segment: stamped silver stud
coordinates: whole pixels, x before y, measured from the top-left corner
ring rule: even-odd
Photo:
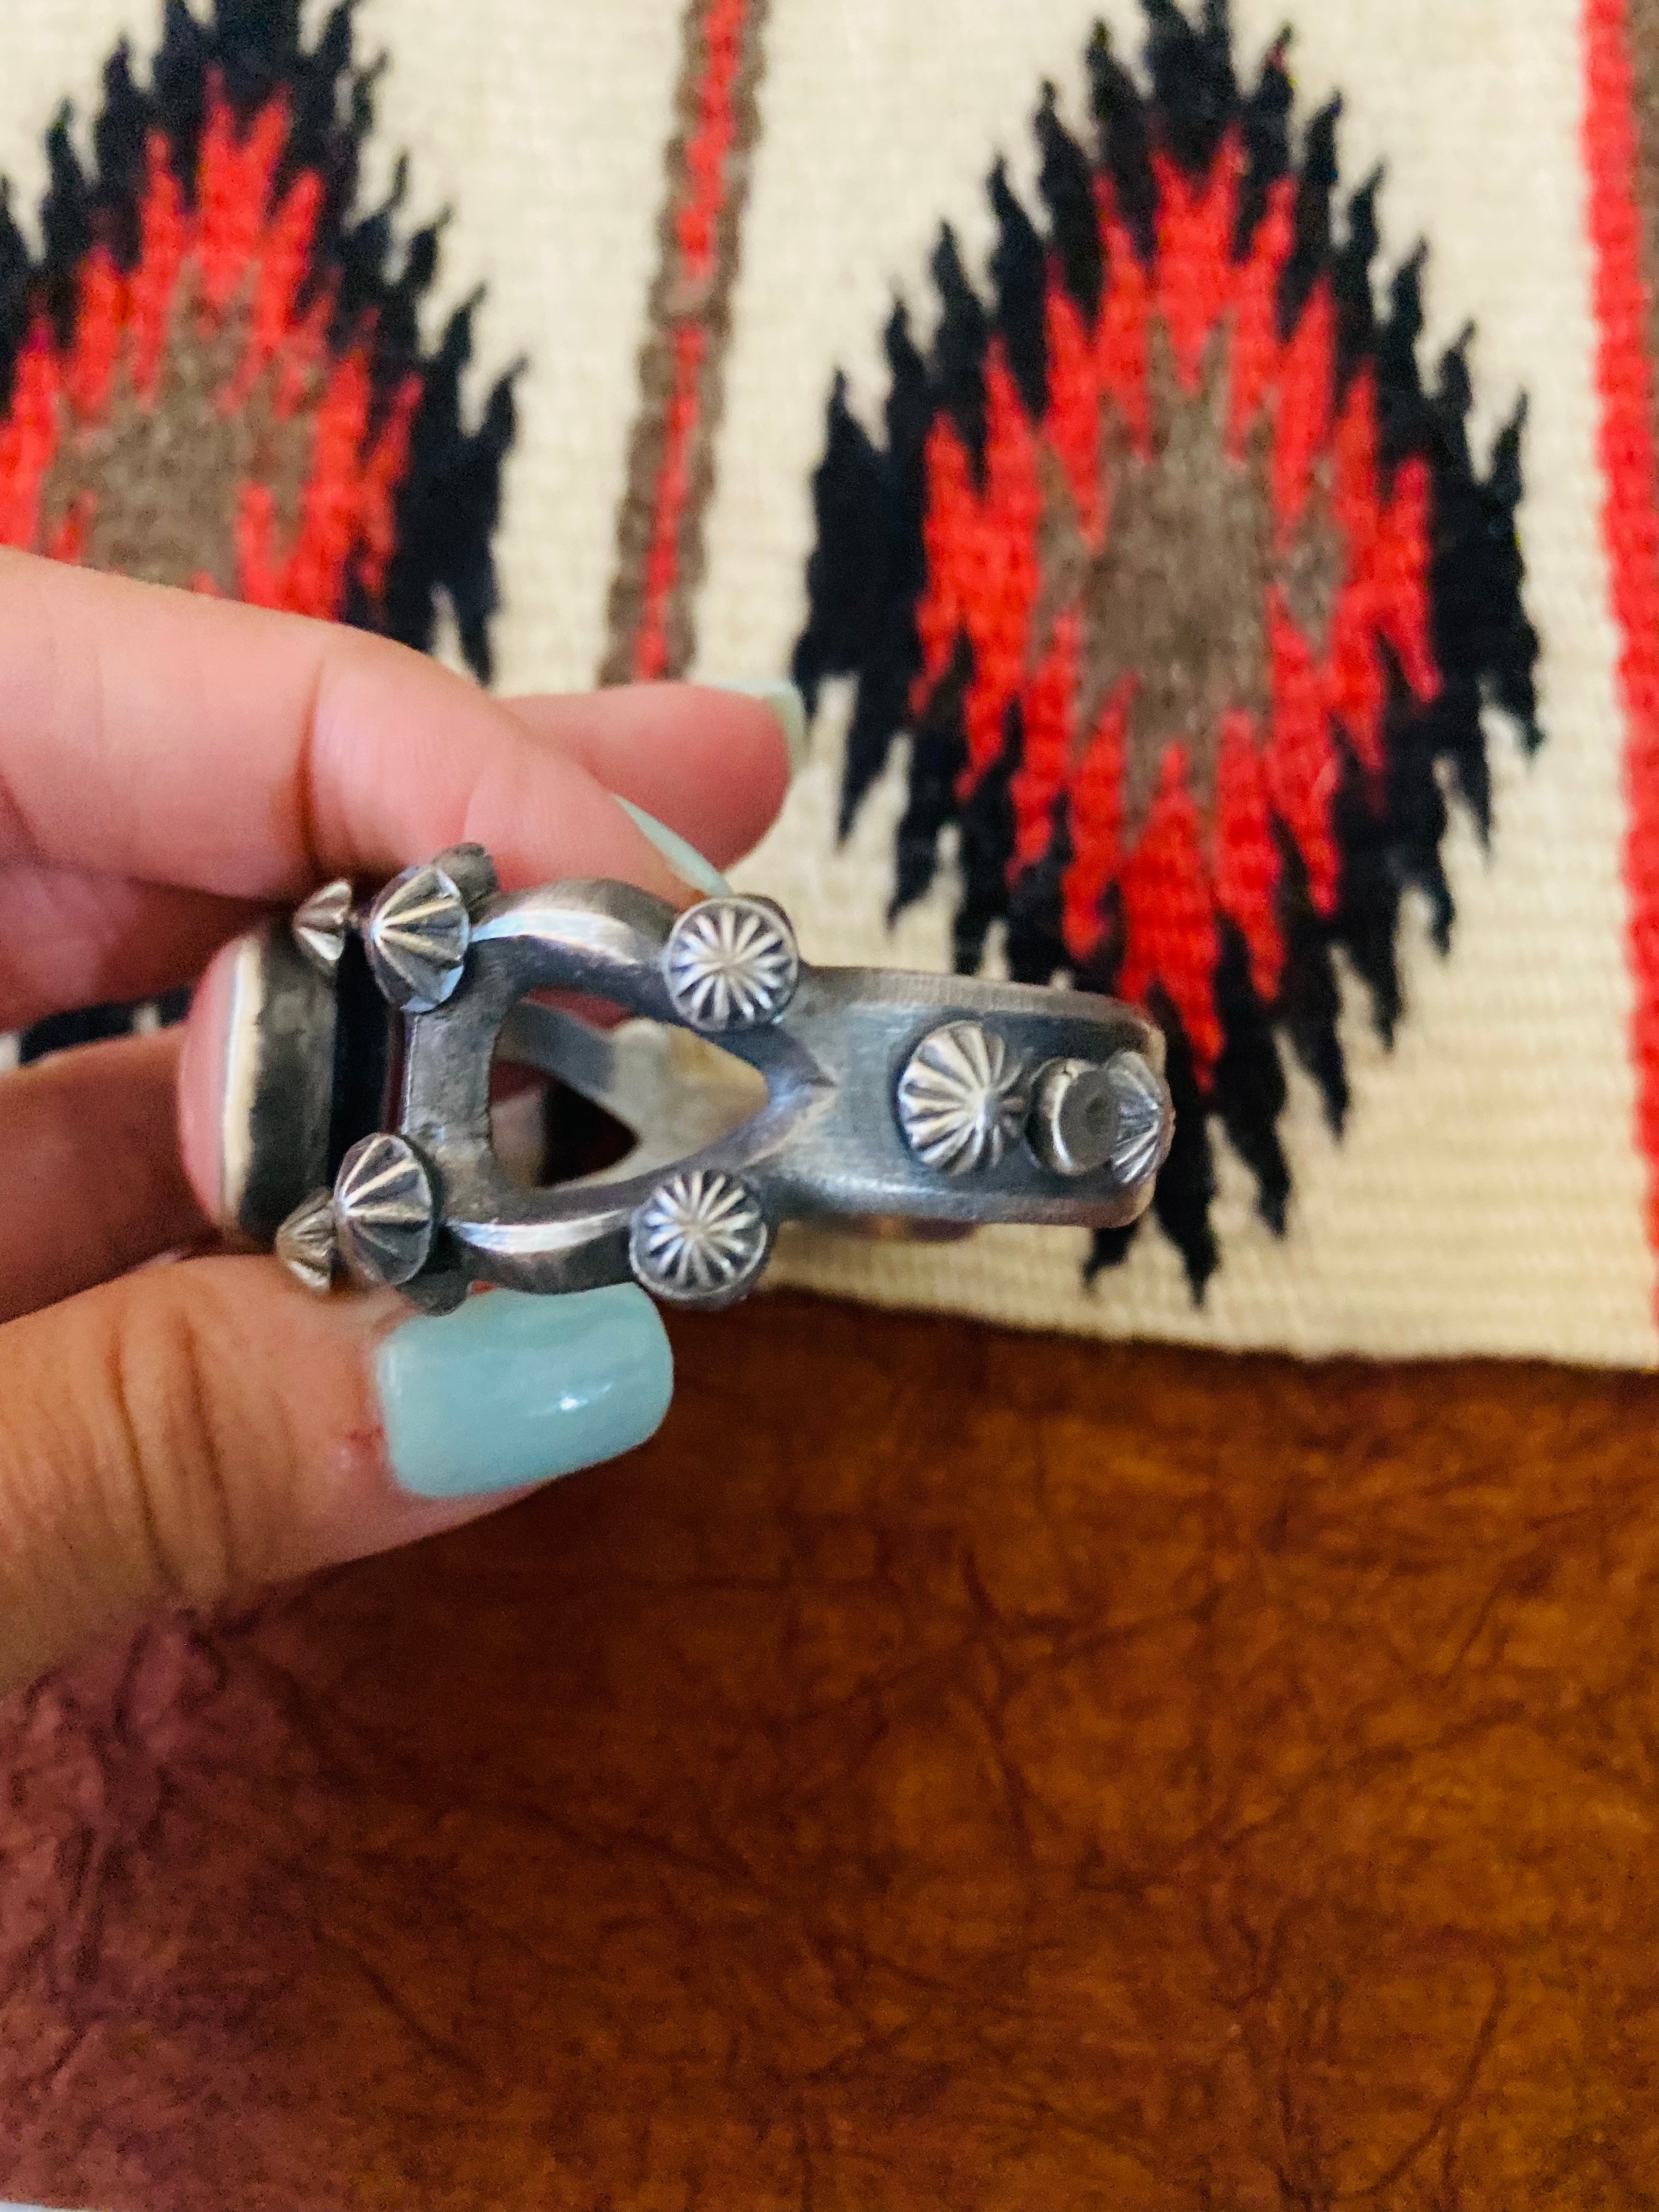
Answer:
[[[1146,1059],[1138,1052],[1127,1048],[1114,1054],[1104,1069],[1116,1106],[1116,1127],[1109,1160],[1114,1179],[1125,1188],[1141,1184],[1157,1170],[1168,1150],[1173,1123],[1168,1091]]]
[[[690,1026],[706,1033],[762,1027],[776,1020],[788,1006],[799,983],[800,963],[794,934],[786,917],[770,901],[741,896],[723,896],[707,900],[683,913],[675,922],[663,956],[665,979],[673,1008]]]
[[[429,863],[406,871],[385,887],[370,908],[364,930],[366,949],[377,984],[389,1002],[410,1015],[428,1012],[448,1000],[460,981],[471,939],[471,921],[466,901],[459,887],[444,869]]]
[[[278,1229],[275,1241],[276,1255],[306,1289],[323,1295],[331,1287],[338,1256],[333,1197],[326,1188],[313,1193],[299,1205]]]
[[[346,1154],[334,1186],[332,1208],[339,1254],[351,1275],[363,1285],[399,1286],[420,1272],[429,1255],[435,1229],[436,1203],[431,1176],[420,1155],[403,1138],[383,1133],[362,1139]]]
[[[1000,1036],[974,1020],[946,1024],[927,1036],[912,1054],[899,1080],[896,1109],[901,1128],[911,1150],[927,1166],[955,1176],[996,1166],[1021,1133],[1030,1103],[1030,1086],[1024,1066]]]
[[[757,1196],[740,1178],[719,1170],[690,1169],[666,1177],[633,1215],[629,1255],[635,1276],[647,1291],[672,1304],[716,1306],[739,1297],[763,1267],[770,1244],[770,1227]]]
[[[308,896],[292,915],[290,927],[295,943],[311,965],[326,977],[332,978],[339,965],[349,928],[353,896],[350,881],[339,878],[320,887]]]

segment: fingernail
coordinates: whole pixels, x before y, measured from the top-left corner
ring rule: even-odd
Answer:
[[[786,680],[742,681],[701,678],[696,679],[717,689],[759,700],[772,709],[782,729],[788,751],[792,776],[800,769],[808,754],[808,736],[804,702],[796,684]]]
[[[672,1392],[672,1359],[665,1332],[654,1305],[636,1286],[626,1285],[573,1295],[537,1296],[500,1291],[473,1296],[449,1316],[416,1316],[397,1328],[379,1346],[375,1364],[388,1455],[403,1489],[428,1500],[477,1497],[543,1482],[623,1454],[646,1441],[663,1421]]]
[[[719,895],[730,890],[730,884],[696,848],[664,823],[624,799],[617,801],[684,882],[710,895]]]

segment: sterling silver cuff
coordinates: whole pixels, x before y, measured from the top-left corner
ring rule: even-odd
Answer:
[[[432,1311],[452,1309],[475,1282],[558,1293],[633,1279],[672,1304],[719,1307],[754,1287],[784,1220],[905,1223],[921,1234],[1011,1222],[1103,1228],[1128,1224],[1146,1208],[1173,1130],[1160,1032],[1139,1012],[1097,996],[953,976],[807,965],[786,915],[769,899],[732,892],[681,910],[623,883],[579,879],[505,896],[482,849],[460,846],[397,878],[362,908],[342,880],[241,942],[234,959],[220,1142],[224,1227],[276,1250],[302,1282],[322,1292],[337,1278],[399,1288]],[[491,1075],[503,1066],[534,1072],[597,1105],[633,1135],[633,1148],[616,1164],[564,1182],[507,1158]],[[534,994],[585,998],[623,1010],[620,1026],[601,1027]]]

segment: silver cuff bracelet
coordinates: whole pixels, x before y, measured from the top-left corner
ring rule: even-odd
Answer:
[[[234,956],[220,1146],[224,1227],[276,1251],[303,1283],[325,1291],[341,1271],[362,1285],[397,1286],[431,1311],[449,1310],[478,1282],[550,1294],[634,1279],[664,1302],[708,1308],[733,1302],[755,1285],[783,1220],[902,1223],[944,1235],[998,1221],[1111,1228],[1146,1210],[1173,1132],[1160,1032],[1137,1012],[1098,996],[954,976],[806,965],[787,916],[769,899],[732,892],[681,910],[623,883],[582,879],[505,896],[482,848],[459,846],[398,877],[361,910],[343,879],[241,941]],[[492,1072],[506,1066],[553,1080],[611,1115],[635,1140],[623,1159],[567,1182],[510,1172],[491,1102]],[[536,994],[583,996],[623,1010],[620,1026],[599,1027]]]

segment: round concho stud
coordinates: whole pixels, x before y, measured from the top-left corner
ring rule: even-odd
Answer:
[[[339,1255],[354,1279],[365,1285],[401,1286],[418,1273],[428,1257],[435,1229],[436,1203],[430,1172],[418,1153],[402,1138],[382,1132],[363,1139],[346,1153],[333,1188],[333,1212]]]
[[[1118,1139],[1120,1115],[1117,1092],[1106,1065],[1075,1059],[1059,1059],[1047,1063],[1037,1073],[1028,1131],[1033,1152],[1051,1171],[1072,1179],[1095,1173],[1107,1165]]]
[[[896,1088],[898,1120],[908,1145],[925,1165],[948,1174],[961,1175],[995,1166],[1022,1133],[1030,1102],[1030,1085],[1024,1066],[1000,1036],[968,1019],[936,1029],[914,1050]]]
[[[430,863],[407,870],[383,889],[371,905],[363,930],[366,951],[378,986],[390,1004],[410,1014],[427,1013],[448,1000],[461,979],[471,939],[471,921],[465,899],[459,887],[444,870]]]
[[[629,1257],[636,1279],[653,1296],[676,1304],[715,1306],[735,1301],[750,1286],[764,1266],[770,1243],[770,1227],[756,1194],[740,1179],[720,1170],[687,1169],[666,1177],[634,1213]]]
[[[799,957],[793,933],[785,915],[770,901],[743,896],[722,896],[707,900],[683,913],[675,922],[663,956],[663,971],[671,1002],[681,1019],[697,1030],[710,1033],[760,1027],[776,1020],[791,1002],[799,979]]]

